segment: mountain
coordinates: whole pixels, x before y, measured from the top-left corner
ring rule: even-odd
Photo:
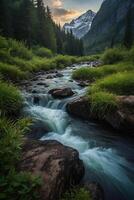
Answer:
[[[72,30],[74,36],[80,39],[81,38],[89,31],[93,20],[96,14],[96,13],[91,10],[88,10],[87,12],[83,14],[79,17],[78,18],[71,21],[71,23],[66,23],[63,28],[65,31],[69,31],[70,32]]]
[[[125,36],[125,34],[128,38],[126,39],[134,39],[134,0],[105,0],[102,4],[102,5],[99,11],[96,15],[92,23],[91,29],[89,31],[84,37],[84,43],[86,51],[87,54],[96,53],[101,51],[108,47],[114,47],[112,46],[125,42],[123,41]],[[130,32],[129,33],[129,36],[127,36],[126,31]]]

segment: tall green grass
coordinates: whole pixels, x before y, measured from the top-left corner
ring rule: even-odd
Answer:
[[[93,85],[90,90],[92,93],[98,91],[106,91],[111,92],[117,95],[134,95],[134,71],[130,72],[125,72],[114,74],[110,76],[106,77],[103,79],[101,79],[96,82]]]
[[[0,82],[0,109],[1,115],[13,116],[11,117],[15,118],[13,117],[18,116],[22,107],[23,100],[21,95],[17,88],[13,86],[3,82]]]

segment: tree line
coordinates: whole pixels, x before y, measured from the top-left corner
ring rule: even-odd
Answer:
[[[49,8],[49,7],[44,5],[43,0],[1,0],[0,7],[0,34],[7,37],[11,37],[16,39],[20,41],[24,41],[28,47],[31,47],[35,45],[43,46],[50,49],[55,53],[65,54],[72,55],[83,55],[83,44],[82,40],[77,39],[73,36],[72,32],[68,33],[64,33],[66,32],[58,25],[53,21],[51,12]]]

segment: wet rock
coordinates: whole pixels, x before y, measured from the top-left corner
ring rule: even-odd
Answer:
[[[34,96],[33,99],[33,103],[38,105],[40,101],[40,100],[39,96]]]
[[[82,87],[86,87],[90,84],[86,81],[80,81],[79,80],[78,85]]]
[[[50,94],[55,98],[64,98],[69,97],[73,95],[74,95],[74,93],[71,88],[62,88],[58,89],[53,89],[49,91],[49,95]]]
[[[89,100],[87,98],[81,97],[82,98],[78,98],[68,103],[66,107],[68,113],[80,118],[88,120],[91,119],[90,108]]]
[[[29,133],[25,136],[27,136],[27,138],[36,140],[41,138],[42,137],[47,133],[50,131],[46,128],[46,127],[44,123],[41,121],[38,120],[31,125]]]
[[[63,77],[63,74],[59,73],[58,74],[57,72],[56,77]]]
[[[101,119],[101,118],[97,116],[97,113],[92,113],[89,99],[83,97],[73,100],[67,104],[66,108],[68,113],[73,115],[82,119],[89,120],[99,120],[99,121],[104,123],[104,122],[108,124],[116,130],[128,133],[128,132],[133,134],[134,132],[134,96],[125,96],[121,97],[118,97],[120,106],[119,107],[119,108],[111,113],[109,113],[105,114],[104,118]]]
[[[42,177],[43,181],[42,187],[40,193],[41,191],[41,199],[44,200],[59,200],[62,194],[73,185],[75,185],[79,184],[84,174],[84,168],[83,163],[79,158],[79,153],[75,150],[69,147],[63,145],[56,141],[46,141],[42,142],[40,141],[36,141],[26,140],[23,150],[22,158],[20,164],[20,170],[25,171],[31,172],[34,175],[38,175]]]
[[[42,86],[49,87],[48,84],[43,82],[39,82],[38,84],[37,82],[37,85]]]
[[[32,90],[33,95],[34,94],[38,93],[38,91],[36,90]]]
[[[91,193],[92,200],[104,200],[104,192],[100,185],[97,183],[89,183],[91,184],[86,184],[85,187],[88,191],[89,189],[90,195]]]
[[[49,75],[45,78],[47,79],[51,79],[56,78],[56,75]]]

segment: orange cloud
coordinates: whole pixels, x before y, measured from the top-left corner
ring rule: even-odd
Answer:
[[[69,10],[62,8],[55,8],[53,12],[54,19],[56,22],[57,23],[61,23],[59,24],[63,25],[67,22],[69,22],[73,19],[81,15],[81,12],[80,12],[76,10]]]

